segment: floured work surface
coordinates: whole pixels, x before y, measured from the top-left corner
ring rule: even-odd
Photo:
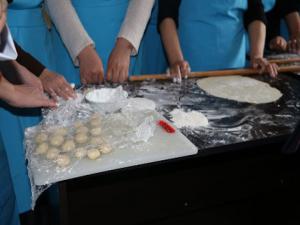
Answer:
[[[277,101],[273,103],[254,105],[256,104],[243,103],[219,98],[208,95],[203,90],[199,89],[196,83],[197,79],[184,80],[181,85],[169,82],[155,81],[148,81],[131,85],[125,88],[131,91],[131,95],[148,98],[154,100],[158,106],[158,110],[162,112],[167,118],[171,119],[170,112],[176,108],[181,108],[187,111],[192,110],[196,110],[202,113],[208,118],[209,124],[207,127],[189,128],[181,128],[180,131],[202,151],[209,151],[210,148],[244,142],[264,139],[288,134],[292,132],[297,122],[300,118],[300,81],[296,75],[281,75],[276,79],[272,79],[267,76],[250,76],[268,83],[282,92],[283,96]]]

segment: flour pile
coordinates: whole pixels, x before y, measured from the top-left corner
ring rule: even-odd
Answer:
[[[206,126],[208,126],[208,120],[201,112],[195,111],[184,112],[182,109],[175,109],[169,114],[172,116],[172,120],[174,123],[176,127],[181,128],[185,127],[194,128]]]

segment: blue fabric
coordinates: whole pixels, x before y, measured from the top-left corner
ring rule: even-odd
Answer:
[[[15,198],[13,187],[11,180],[9,168],[7,160],[6,154],[3,147],[1,135],[0,136],[0,225],[19,225],[19,216],[17,211],[17,207],[16,203]]]
[[[0,112],[0,128],[3,138],[3,143],[7,151],[7,155],[18,206],[19,213],[25,212],[31,209],[31,190],[27,170],[25,158],[25,152],[23,144],[24,136],[24,130],[28,127],[38,124],[41,118],[39,109],[16,109],[8,106],[4,103],[0,102],[1,107]],[[54,70],[55,68],[54,55],[52,54],[53,44],[50,32],[47,30],[42,16],[41,9],[42,0],[16,0],[9,6],[8,13],[8,23],[13,37],[26,51],[30,53],[44,64],[48,68]]]
[[[269,11],[275,6],[276,0],[262,0],[263,5],[264,3],[264,8],[265,12],[268,12]]]
[[[113,48],[118,34],[127,11],[129,0],[73,0],[72,3],[85,29],[88,33],[95,43],[97,52],[102,60],[105,72],[106,70],[109,56]],[[54,30],[55,34],[55,52],[57,60],[56,64],[57,66],[57,71],[65,75],[68,80],[78,84],[80,80],[79,69],[74,67],[73,63],[66,50],[57,32]],[[131,62],[129,74],[131,74],[138,71],[135,66],[135,57],[131,57]]]
[[[140,69],[141,74],[160,74],[165,72],[168,65],[160,35],[157,30],[158,7],[158,0],[156,0],[153,8],[149,23],[145,31],[144,36],[141,42],[138,56],[137,57],[136,63]]]

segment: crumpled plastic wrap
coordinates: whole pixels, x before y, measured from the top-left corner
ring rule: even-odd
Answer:
[[[76,99],[66,101],[60,100],[58,109],[52,110],[43,110],[43,121],[37,126],[26,129],[25,134],[25,140],[26,156],[28,163],[28,168],[32,189],[32,208],[34,208],[36,201],[42,192],[49,187],[55,182],[76,177],[76,172],[80,164],[98,161],[101,163],[102,154],[107,156],[113,151],[122,151],[122,149],[138,147],[146,143],[154,134],[156,126],[156,114],[149,110],[141,111],[130,111],[122,110],[112,113],[104,112],[85,100],[83,90],[78,90]],[[118,108],[124,107],[124,100],[123,98]],[[90,171],[95,173],[101,171]]]

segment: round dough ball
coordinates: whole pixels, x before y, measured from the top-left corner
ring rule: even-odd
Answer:
[[[62,127],[60,128],[56,128],[58,129],[54,130],[53,135],[56,136],[64,136],[68,134],[68,130],[66,128]]]
[[[99,149],[99,151],[103,154],[107,154],[111,152],[112,150],[111,146],[107,145],[109,144],[106,144],[102,145]]]
[[[87,151],[87,155],[89,159],[94,160],[95,160],[101,156],[101,154],[99,150],[97,149],[91,149]]]
[[[83,144],[87,142],[88,141],[88,137],[86,133],[84,133],[80,132],[82,133],[77,133],[75,137],[75,139],[76,143],[81,144]]]
[[[42,143],[47,141],[48,139],[48,135],[44,133],[39,133],[41,134],[38,134],[35,138],[36,143]]]
[[[75,156],[76,158],[81,159],[85,157],[86,157],[87,153],[87,150],[83,148],[77,148],[75,151]]]
[[[69,152],[75,149],[76,145],[75,147],[75,144],[73,140],[66,140],[62,146],[62,151],[65,152]]]
[[[77,128],[82,127],[83,126],[83,122],[81,121],[77,121],[74,123],[74,127]]]
[[[90,140],[90,144],[93,145],[102,145],[104,142],[102,138],[100,137],[92,137]]]
[[[36,149],[36,154],[40,154],[38,155],[45,154],[47,152],[48,148],[49,148],[48,143],[44,142],[40,144],[39,144]]]
[[[99,127],[98,127],[91,129],[90,132],[92,136],[99,136],[101,133],[101,128]]]
[[[64,141],[64,137],[59,135],[55,135],[51,137],[50,140],[50,144],[53,146],[58,147],[62,145]]]
[[[52,160],[57,158],[59,154],[59,150],[56,148],[50,148],[47,153],[46,156],[47,159]]]
[[[85,126],[81,126],[76,129],[76,133],[86,133],[90,130]]]
[[[98,118],[93,118],[95,119],[91,119],[89,123],[91,127],[99,127],[101,124],[101,120]]]
[[[67,155],[61,154],[60,156],[59,154],[56,160],[57,165],[61,167],[65,167],[69,165],[71,161],[69,156]]]

